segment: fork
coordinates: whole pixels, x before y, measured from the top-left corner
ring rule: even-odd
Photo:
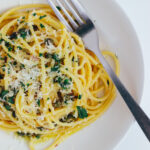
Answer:
[[[136,102],[120,80],[114,72],[100,51],[99,46],[99,40],[98,36],[97,31],[94,24],[90,18],[88,16],[84,8],[80,3],[78,0],[55,0],[55,3],[51,0],[48,0],[48,2],[58,18],[67,28],[70,31],[74,32],[79,35],[82,39],[86,47],[87,48],[91,50],[96,54],[104,68],[113,82],[122,97],[132,113],[134,117],[145,134],[149,141],[150,141],[150,120],[148,117]],[[61,12],[61,11],[58,10],[58,6],[60,7],[64,14],[63,16]],[[64,15],[68,18],[69,22],[65,19]],[[57,2],[58,5],[56,5]],[[72,15],[69,14],[71,13]]]

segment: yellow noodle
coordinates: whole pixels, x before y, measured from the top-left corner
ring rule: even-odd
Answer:
[[[45,150],[52,150],[68,137],[78,131],[92,123],[108,108],[115,98],[116,94],[116,90],[115,87],[107,74],[96,56],[90,50],[86,50],[81,38],[77,35],[68,31],[64,25],[59,21],[52,10],[48,5],[40,4],[31,4],[17,7],[7,11],[0,16],[0,73],[1,77],[0,82],[0,128],[7,131],[18,132],[18,134],[29,138],[29,146],[31,150],[35,150],[36,144],[48,141],[53,138],[54,142]],[[103,56],[109,56],[114,61],[116,73],[119,76],[119,62],[117,57],[110,51],[103,51]]]

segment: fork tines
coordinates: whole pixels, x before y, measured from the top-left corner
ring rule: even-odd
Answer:
[[[70,31],[78,30],[79,26],[83,25],[86,21],[87,19],[88,21],[88,16],[87,16],[85,11],[84,10],[84,9],[78,1],[79,0],[48,0],[48,1],[50,5],[61,22],[63,22]],[[64,16],[65,15],[69,21],[69,22],[66,20]],[[63,13],[64,15],[62,15],[62,11]]]

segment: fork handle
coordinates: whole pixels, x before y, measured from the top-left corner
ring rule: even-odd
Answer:
[[[120,80],[114,72],[110,66],[105,59],[104,56],[100,55],[101,56],[97,55],[101,58],[99,58],[103,66],[109,75],[119,92],[122,97],[132,113],[134,117],[145,134],[149,141],[150,141],[150,119],[148,117],[141,108],[136,102],[129,92],[127,90]]]

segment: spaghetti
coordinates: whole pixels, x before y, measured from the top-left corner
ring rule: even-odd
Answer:
[[[93,122],[107,109],[114,99],[116,94],[115,87],[96,56],[90,51],[85,49],[84,45],[80,37],[73,33],[67,31],[66,27],[59,21],[52,10],[48,5],[40,4],[35,4],[16,7],[2,14],[0,18],[0,127],[1,129],[14,132],[21,136],[26,137],[29,141],[30,150],[34,150],[36,144],[41,143],[53,138],[53,143],[45,150],[51,150],[61,143],[64,139]],[[103,55],[113,58],[116,68],[116,73],[118,76],[119,70],[119,65],[117,57],[112,53],[107,51],[103,51]]]

